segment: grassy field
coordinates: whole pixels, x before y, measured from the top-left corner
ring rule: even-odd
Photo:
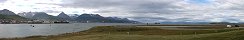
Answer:
[[[85,31],[70,33],[58,35],[50,36],[34,36],[22,38],[10,38],[0,39],[3,40],[244,40],[244,29],[240,28],[226,28],[220,27],[222,28],[215,29],[216,27],[211,28],[211,27],[204,28],[204,29],[208,29],[208,28],[213,29],[215,30],[175,30],[163,29],[156,27],[125,27],[107,26],[98,26]],[[193,28],[195,27],[190,27]]]

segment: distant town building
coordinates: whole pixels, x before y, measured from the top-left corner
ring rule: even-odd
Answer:
[[[231,25],[227,25],[228,28],[233,27]]]

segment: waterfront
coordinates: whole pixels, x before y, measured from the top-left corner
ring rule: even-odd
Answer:
[[[33,36],[37,36],[42,35],[40,36],[55,35],[62,34],[66,33],[77,32],[86,30],[95,26],[103,26],[118,25],[135,25],[133,24],[117,23],[72,23],[68,24],[0,24],[0,38],[6,38],[21,37]]]

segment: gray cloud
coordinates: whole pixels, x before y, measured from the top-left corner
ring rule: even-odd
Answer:
[[[244,1],[238,0],[234,1],[228,0],[217,0],[213,1],[207,5],[190,4],[185,2],[183,1],[185,0],[71,0],[73,1],[67,0],[63,0],[63,3],[61,4],[56,4],[54,5],[59,5],[63,7],[78,8],[94,9],[98,9],[99,10],[94,12],[103,14],[104,13],[109,14],[113,14],[112,16],[114,16],[114,14],[123,14],[123,15],[115,15],[117,16],[121,16],[125,17],[139,21],[149,21],[153,22],[172,21],[191,21],[195,22],[196,21],[200,22],[217,21],[235,21],[244,22],[244,18],[242,21],[242,17],[244,16],[239,16],[242,15],[244,15],[242,11],[244,11],[243,8],[244,3],[241,3]],[[126,16],[122,16],[124,15],[128,15]],[[241,14],[239,15],[236,14]]]
[[[60,6],[67,7],[73,7],[78,8],[76,7],[82,8],[86,8],[99,9],[103,9],[99,11],[103,12],[101,13],[106,12],[114,11],[118,11],[122,12],[120,11],[131,13],[171,13],[172,11],[168,9],[171,8],[180,8],[180,7],[168,4],[170,3],[168,2],[162,2],[147,0],[105,0],[101,1],[97,0],[71,0],[73,1],[68,0],[64,0],[64,3],[59,5],[62,5]],[[110,9],[108,10],[103,10],[105,9]]]

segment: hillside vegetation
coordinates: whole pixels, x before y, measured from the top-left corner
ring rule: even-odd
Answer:
[[[13,20],[25,20],[26,18],[16,15],[4,15],[0,14],[0,19]]]

